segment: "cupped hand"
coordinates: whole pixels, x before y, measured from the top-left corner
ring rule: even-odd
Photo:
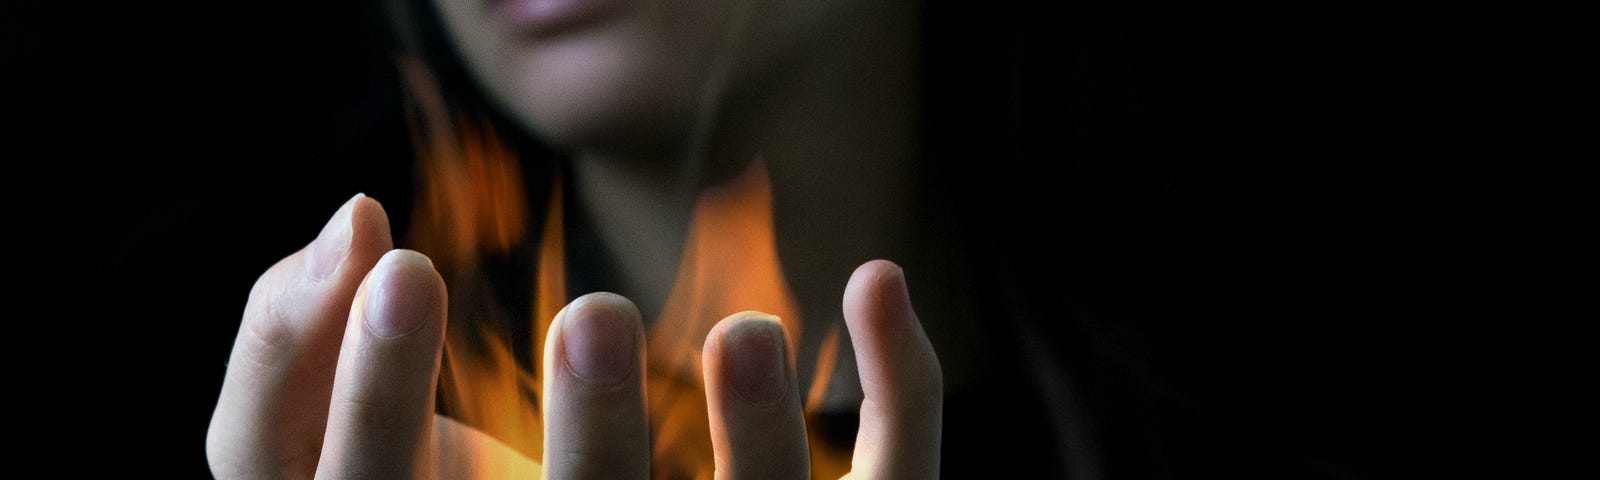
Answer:
[[[446,319],[447,288],[429,260],[418,252],[393,249],[386,214],[376,201],[359,195],[345,204],[310,245],[282,260],[261,276],[251,291],[207,438],[207,455],[213,474],[222,479],[289,478],[536,478],[648,478],[650,445],[643,370],[645,339],[640,312],[624,297],[602,292],[579,297],[561,311],[552,324],[544,353],[545,457],[537,462],[481,433],[433,412]],[[888,261],[872,261],[855,270],[842,302],[865,393],[851,478],[934,478],[938,475],[943,383],[937,358],[913,311],[901,269]],[[706,337],[703,363],[717,478],[809,478],[809,457],[799,389],[783,329],[773,316],[745,311],[722,320]]]

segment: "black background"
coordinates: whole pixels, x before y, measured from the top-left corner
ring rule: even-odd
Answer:
[[[1434,155],[1420,127],[1433,103],[1395,54],[1370,55],[1347,29],[1314,30],[1307,12],[1271,12],[1283,21],[1265,29],[1228,11],[1069,4],[1046,11],[946,6],[933,14],[966,21],[981,50],[956,50],[993,89],[965,93],[994,101],[958,103],[997,138],[995,167],[971,172],[972,194],[1042,206],[1079,234],[1063,240],[1016,227],[971,234],[981,242],[1058,252],[1037,263],[1001,269],[1043,289],[1064,289],[1083,308],[1141,339],[1152,371],[1178,394],[1164,417],[1114,427],[1164,439],[1162,459],[1128,458],[1149,468],[1110,471],[1115,476],[1181,476],[1217,472],[1335,478],[1397,476],[1397,460],[1415,460],[1448,418],[1436,389],[1464,368],[1451,353],[1459,342],[1456,311],[1476,308],[1473,300],[1437,294],[1447,280],[1487,267],[1460,260],[1465,240],[1441,232],[1481,205],[1456,196],[1451,176],[1417,161]],[[12,1],[3,15],[6,163],[16,167],[11,193],[41,186],[13,204],[17,235],[41,251],[46,307],[12,343],[64,353],[29,353],[14,398],[43,407],[40,440],[91,461],[67,466],[205,477],[204,434],[249,285],[266,267],[312,239],[329,213],[356,191],[384,200],[397,232],[405,232],[411,175],[390,63],[361,2],[91,4]],[[1007,460],[1006,449],[976,438],[945,441],[981,449],[974,456]],[[1066,176],[1027,174],[1050,161],[1064,165]],[[934,45],[966,46],[966,36],[933,39]]]

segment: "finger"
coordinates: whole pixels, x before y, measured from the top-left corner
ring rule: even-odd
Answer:
[[[743,312],[729,317],[718,323],[707,336],[702,357],[717,479],[805,479],[810,477],[810,464],[796,375],[789,361],[783,328],[777,317],[757,312]]]
[[[938,478],[943,398],[942,374],[936,355],[912,308],[903,271],[890,261],[876,260],[859,267],[849,280],[844,299],[844,314],[854,348],[864,395],[851,476],[877,479]]]
[[[384,256],[369,274],[356,295],[343,340],[329,409],[328,426],[318,470],[318,478],[415,478],[433,470],[431,451],[435,391],[444,334],[447,295],[443,281],[427,257],[410,250],[394,250]]]
[[[642,370],[644,342],[641,316],[634,304],[617,294],[595,293],[578,298],[557,314],[549,332],[544,353],[545,431],[544,467],[546,479],[609,478],[646,478],[649,474],[649,442]]]
[[[257,478],[265,476],[308,476],[314,472],[321,447],[335,364],[352,299],[362,278],[392,245],[386,213],[376,201],[359,194],[345,203],[332,217],[312,244],[277,263],[259,278],[252,289],[227,368],[223,388],[207,435],[207,456],[214,474],[220,478]]]

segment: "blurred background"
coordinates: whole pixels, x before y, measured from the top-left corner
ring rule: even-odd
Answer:
[[[1430,279],[1453,271],[1427,230],[1448,218],[1418,191],[1411,168],[1372,159],[1397,133],[1386,123],[1366,123],[1375,90],[1365,73],[1301,62],[1317,51],[1277,43],[1227,21],[1229,13],[1072,2],[1034,13],[1030,7],[929,9],[943,21],[963,21],[962,36],[948,38],[942,88],[961,93],[946,112],[962,132],[1000,140],[975,154],[1009,161],[937,167],[969,169],[972,196],[1026,202],[1073,234],[970,232],[973,241],[1054,251],[1036,264],[1006,268],[1045,295],[1071,298],[1073,320],[1042,329],[1046,346],[1076,344],[1084,332],[1128,342],[1100,346],[1142,361],[1136,375],[1096,380],[1102,389],[1155,389],[1148,404],[1121,404],[1098,414],[1123,447],[1104,450],[1110,477],[1165,478],[1215,474],[1325,478],[1381,478],[1437,421],[1426,395],[1444,360],[1417,345],[1437,322],[1419,299]],[[397,236],[407,230],[414,180],[394,64],[363,2],[179,2],[97,4],[6,0],[0,24],[7,165],[20,165],[9,185],[50,189],[12,208],[46,234],[38,239],[73,262],[47,260],[49,287],[71,314],[47,314],[31,327],[63,341],[64,354],[34,354],[31,358],[88,360],[58,372],[28,368],[33,401],[67,406],[92,420],[43,433],[122,470],[205,477],[204,436],[248,290],[261,271],[311,240],[339,203],[359,191],[384,201]],[[947,418],[946,455],[1022,464],[1052,463],[1053,447],[960,436],[960,429],[988,418]],[[1067,362],[1092,356],[1057,352]]]

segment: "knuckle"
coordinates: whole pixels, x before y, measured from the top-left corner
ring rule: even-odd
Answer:
[[[278,363],[294,350],[297,336],[296,327],[305,322],[297,322],[296,318],[303,314],[304,306],[301,299],[291,289],[295,286],[288,271],[291,258],[286,258],[263,273],[252,286],[243,315],[240,331],[240,343],[250,347],[245,349],[250,354],[248,359],[262,365],[272,365]]]
[[[340,421],[355,431],[367,432],[378,436],[375,438],[388,438],[401,425],[406,423],[405,420],[421,416],[421,412],[399,405],[387,399],[358,395],[346,395],[337,401],[343,405],[340,411],[345,412]]]
[[[571,446],[563,446],[553,453],[559,457],[562,463],[576,472],[582,472],[575,478],[590,478],[603,475],[607,476],[636,469],[640,463],[639,459],[616,453]]]

